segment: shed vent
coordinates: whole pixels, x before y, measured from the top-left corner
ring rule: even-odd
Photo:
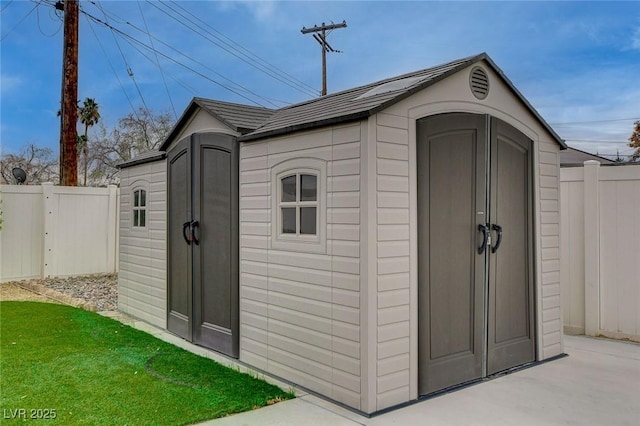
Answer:
[[[489,90],[489,81],[488,76],[484,69],[480,67],[474,67],[471,71],[469,80],[470,84],[470,88],[475,97],[481,100],[485,99],[487,97]]]

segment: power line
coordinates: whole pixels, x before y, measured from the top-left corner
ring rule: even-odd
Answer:
[[[139,45],[150,51],[160,55],[174,63],[238,95],[257,105],[265,106],[245,96],[233,89],[191,68],[158,50],[144,43],[132,36],[118,29],[109,23],[105,22],[83,10],[82,12],[96,22],[107,27],[120,35],[135,49],[140,53],[139,49],[135,48],[135,44]],[[218,75],[237,87],[241,90],[251,94],[256,97],[262,99],[276,107],[279,107],[267,98],[255,93],[221,74],[202,63],[192,58],[154,36],[131,23],[119,18],[115,20],[128,25],[140,32],[156,40],[173,51],[195,63],[207,69],[213,73]],[[158,66],[154,61],[149,59],[148,56],[141,54],[155,66]],[[107,17],[107,12],[102,8],[103,14]],[[284,101],[274,100],[283,104],[288,104]],[[111,19],[115,16],[111,14]]]
[[[573,122],[551,123],[548,124],[555,126],[563,125],[584,124],[606,123],[611,122],[629,121],[640,120],[640,118],[637,117],[635,118],[612,119],[607,120],[603,120],[581,121]]]
[[[89,26],[95,37],[110,67],[130,106],[134,115],[138,116],[135,108],[119,77],[111,61],[106,52],[102,43],[96,33],[93,27],[91,20],[87,19]]]
[[[163,2],[159,2],[174,14],[170,13],[160,8],[154,3],[147,0],[149,4],[165,14],[191,31],[202,37],[216,46],[251,66],[286,85],[307,95],[313,96],[317,96],[317,90],[303,82],[296,79],[253,53],[224,35],[187,10],[173,2],[178,7],[191,16],[187,16]],[[186,24],[185,21],[193,23],[194,19],[201,22],[209,28],[228,40],[229,43],[197,23],[194,24],[202,30],[205,34]],[[232,43],[244,50],[245,52],[241,51],[230,43]],[[182,17],[184,21],[177,18],[175,13]]]
[[[105,18],[104,24],[111,30],[112,35],[126,67],[127,73],[133,82],[136,89],[140,97],[145,110],[149,113],[149,109],[147,106],[141,91],[136,81],[132,70],[128,63],[124,54],[118,42],[114,32],[114,28],[108,24],[108,18],[102,6],[99,2],[94,3],[102,12]],[[84,11],[81,12],[86,15],[94,19],[98,19]]]
[[[248,63],[255,68],[273,77],[295,89],[300,90],[300,86],[305,84],[301,82],[296,83],[296,80],[277,68],[269,64],[271,68],[261,64],[255,64],[248,61],[238,55],[249,56],[243,52],[236,53],[238,50],[217,36],[196,23],[194,24],[204,32],[201,32],[186,24],[185,21],[192,23],[193,19],[203,22],[200,18],[192,14],[181,6],[175,5],[192,16],[187,16],[181,12],[166,4],[160,3],[172,13],[159,7],[157,2],[147,2],[161,12],[182,25],[189,30],[230,54]],[[182,51],[173,47],[159,38],[152,35],[147,31],[142,30],[131,22],[115,16],[111,14],[111,18],[123,24],[128,25],[146,35],[151,37],[166,47],[224,79],[242,90],[255,96],[277,107],[281,106],[270,101],[274,101],[285,105],[291,102],[266,97],[258,94],[245,87],[186,54]],[[314,96],[318,95],[314,88],[302,92],[307,95]],[[288,80],[274,75],[275,70],[288,77]],[[239,46],[255,57],[259,57],[240,45]],[[231,47],[227,48],[219,44],[217,40]],[[175,15],[182,17],[184,21],[180,21]],[[298,86],[292,86],[291,81]],[[213,28],[209,26],[214,31],[218,31]],[[236,43],[229,39],[231,43]]]
[[[2,8],[0,11],[0,14],[3,13],[10,4],[13,3],[14,0],[9,0]]]
[[[174,114],[174,118],[177,118],[177,113],[170,94],[162,68],[159,61],[157,53],[155,55],[156,62],[161,74],[162,80],[170,102]],[[148,26],[141,7],[140,2],[137,2],[140,13],[145,26],[146,31],[149,37],[149,41],[155,53],[155,48],[153,44],[153,40],[149,31]]]
[[[154,39],[164,46],[176,53],[215,74],[237,87],[238,89],[257,97],[269,103],[275,107],[280,107],[270,99],[258,94],[234,81],[201,62],[191,57],[154,36],[148,33],[149,37]],[[131,36],[127,35],[129,37],[133,38],[138,43],[157,54],[159,53],[164,56],[165,55],[153,48],[150,48]],[[140,28],[129,22],[126,23],[138,31],[145,33]],[[277,102],[285,104],[288,102],[273,99]]]
[[[581,142],[585,142],[604,143],[626,143],[629,141],[613,140],[604,140],[584,139],[567,139],[564,141]]]
[[[4,41],[8,35],[20,25],[42,2],[43,1],[39,1],[39,2],[35,4],[33,8],[13,27],[0,39],[0,41]]]
[[[170,56],[160,51],[156,51],[160,56],[204,78],[213,83],[232,92],[254,104],[267,108],[258,102],[240,93],[236,90],[221,83],[186,65],[181,63]],[[112,32],[120,35],[131,44],[134,43],[139,45],[150,51],[155,51],[150,46],[140,41],[128,34],[118,29],[85,11],[81,12],[97,23],[108,27]]]

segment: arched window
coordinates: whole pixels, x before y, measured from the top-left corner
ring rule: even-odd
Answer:
[[[144,189],[137,189],[133,191],[133,204],[132,217],[133,221],[132,223],[134,228],[142,228],[146,227],[146,223],[147,221],[146,217],[147,205],[147,191]]]
[[[321,253],[326,252],[326,161],[310,158],[297,158],[279,163],[272,168],[272,230],[271,247],[277,249]]]

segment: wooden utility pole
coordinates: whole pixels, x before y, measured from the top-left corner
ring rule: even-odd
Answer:
[[[60,183],[64,186],[78,186],[77,157],[77,117],[78,83],[78,49],[79,7],[78,0],[64,0],[64,30],[63,53],[63,67],[61,113],[60,148]]]
[[[323,96],[327,95],[326,63],[326,52],[333,52],[342,53],[338,50],[336,50],[331,47],[326,40],[327,32],[336,29],[347,27],[346,21],[341,22],[343,23],[326,25],[325,25],[324,21],[321,26],[314,25],[314,28],[309,28],[303,27],[301,31],[302,34],[314,33],[313,36],[316,41],[320,44],[322,53],[322,88],[321,95]]]

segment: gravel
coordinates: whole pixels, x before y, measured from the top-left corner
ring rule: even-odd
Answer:
[[[31,289],[37,289],[41,286],[49,290],[77,299],[83,300],[95,305],[97,311],[113,311],[117,310],[117,274],[98,274],[92,275],[59,278],[35,279],[26,281],[14,282],[5,284],[15,285]]]

